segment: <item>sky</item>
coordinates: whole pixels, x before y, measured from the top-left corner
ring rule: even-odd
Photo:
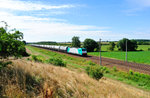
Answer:
[[[24,39],[28,42],[47,41],[66,42],[71,41],[72,37],[76,36],[80,37],[80,40],[83,41],[87,38],[95,39],[97,42],[101,37],[102,41],[115,41],[119,40],[123,38],[136,39],[150,39],[150,0],[0,0],[0,21],[4,21],[8,23],[10,29],[16,28],[18,30],[24,33]],[[3,23],[0,23],[0,26],[3,26]]]

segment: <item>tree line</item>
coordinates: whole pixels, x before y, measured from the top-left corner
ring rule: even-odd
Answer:
[[[135,40],[130,40],[126,38],[124,38],[120,40],[116,43],[114,42],[109,42],[109,45],[108,50],[113,51],[116,45],[119,51],[126,51],[126,41],[127,43],[127,50],[130,51],[136,51],[137,47],[138,49],[137,41]],[[88,52],[99,51],[99,42],[96,42],[95,40],[88,38],[84,40],[82,47],[86,48]],[[81,43],[79,39],[79,37],[75,36],[72,38],[72,47],[81,47]]]

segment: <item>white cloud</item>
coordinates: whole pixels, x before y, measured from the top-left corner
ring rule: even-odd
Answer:
[[[83,40],[86,38],[98,38],[103,36],[103,35],[107,36],[104,34],[110,32],[106,30],[104,29],[108,29],[109,28],[101,27],[86,25],[76,25],[68,23],[67,24],[67,20],[62,19],[52,18],[43,12],[42,11],[38,12],[36,12],[36,10],[40,10],[45,9],[49,10],[50,9],[56,9],[69,8],[76,7],[73,5],[64,5],[54,6],[37,3],[28,2],[16,0],[0,0],[0,21],[6,21],[12,30],[12,28],[14,28],[18,29],[22,32],[24,33],[24,37],[26,41],[39,41],[43,40],[44,41],[48,40],[57,41],[70,41],[73,36],[77,36],[81,37],[81,40]],[[36,15],[42,17],[28,16],[28,11],[35,11],[34,13]],[[63,14],[67,12],[63,12],[56,10],[58,11],[52,12],[51,10],[51,13],[56,14]],[[19,10],[20,11],[25,11],[26,16],[19,13],[20,12],[15,12]],[[6,9],[13,10],[16,14],[11,13],[10,11],[6,11]],[[44,16],[49,17],[47,18],[43,18]]]
[[[33,14],[33,15],[40,16],[52,16],[61,15],[68,14],[68,12],[64,11],[50,11],[46,12],[41,12]]]
[[[25,40],[30,41],[50,40],[59,41],[69,41],[74,36],[79,36],[83,39],[87,37],[92,37],[90,38],[99,37],[101,36],[105,33],[110,31],[105,30],[103,30],[107,28],[94,26],[84,25],[75,25],[64,22],[56,21],[60,19],[46,18],[41,18],[30,16],[18,16],[11,13],[5,12],[0,12],[0,21],[6,21],[11,27],[12,28],[16,28],[20,30],[24,33],[25,37]]]
[[[16,0],[0,0],[0,8],[13,10],[28,11],[37,10],[48,9],[46,10],[55,9],[69,8],[76,7],[73,5],[59,5],[55,6],[42,4],[38,3],[27,2]]]

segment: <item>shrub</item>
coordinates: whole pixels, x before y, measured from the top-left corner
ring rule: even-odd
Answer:
[[[150,48],[148,48],[148,51],[150,51]]]
[[[34,55],[32,55],[32,60],[36,62],[43,62],[42,59],[38,58],[38,56]]]
[[[93,66],[96,65],[94,62],[90,61],[88,61],[88,64]]]
[[[66,67],[66,63],[60,58],[51,58],[47,60],[47,63],[49,63],[57,66]]]
[[[134,74],[132,70],[130,68],[129,73],[131,75],[133,75]]]
[[[114,72],[118,71],[117,70],[116,66],[114,66],[113,69]]]
[[[100,67],[102,72],[105,73],[109,73],[110,72],[108,68],[104,66],[102,66]]]
[[[101,69],[100,66],[88,66],[86,69],[87,74],[91,77],[97,80],[98,80],[103,77],[103,74]]]
[[[67,57],[67,59],[71,60],[75,59],[71,57]]]

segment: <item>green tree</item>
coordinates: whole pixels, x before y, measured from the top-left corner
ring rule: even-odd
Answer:
[[[26,45],[27,44],[25,40],[21,41]]]
[[[10,56],[21,57],[19,56],[27,55],[25,48],[25,46],[23,42],[22,41],[23,37],[23,33],[19,31],[15,31],[11,33],[6,31],[8,30],[6,28],[8,27],[1,27],[0,30],[0,57],[5,58],[9,57]]]
[[[72,47],[80,47],[81,46],[80,42],[79,37],[75,36],[72,38]]]
[[[83,43],[83,47],[87,49],[88,52],[93,52],[95,48],[98,48],[99,46],[97,42],[92,39],[86,38],[88,39],[85,39]]]
[[[127,42],[127,50],[130,51],[136,51],[136,50],[138,46],[137,45],[137,41],[133,40],[129,40],[129,39],[124,38],[118,42],[117,45],[118,49],[122,51],[126,51],[126,40]]]
[[[108,50],[113,51],[115,47],[115,43],[113,42],[109,42],[109,45]]]

